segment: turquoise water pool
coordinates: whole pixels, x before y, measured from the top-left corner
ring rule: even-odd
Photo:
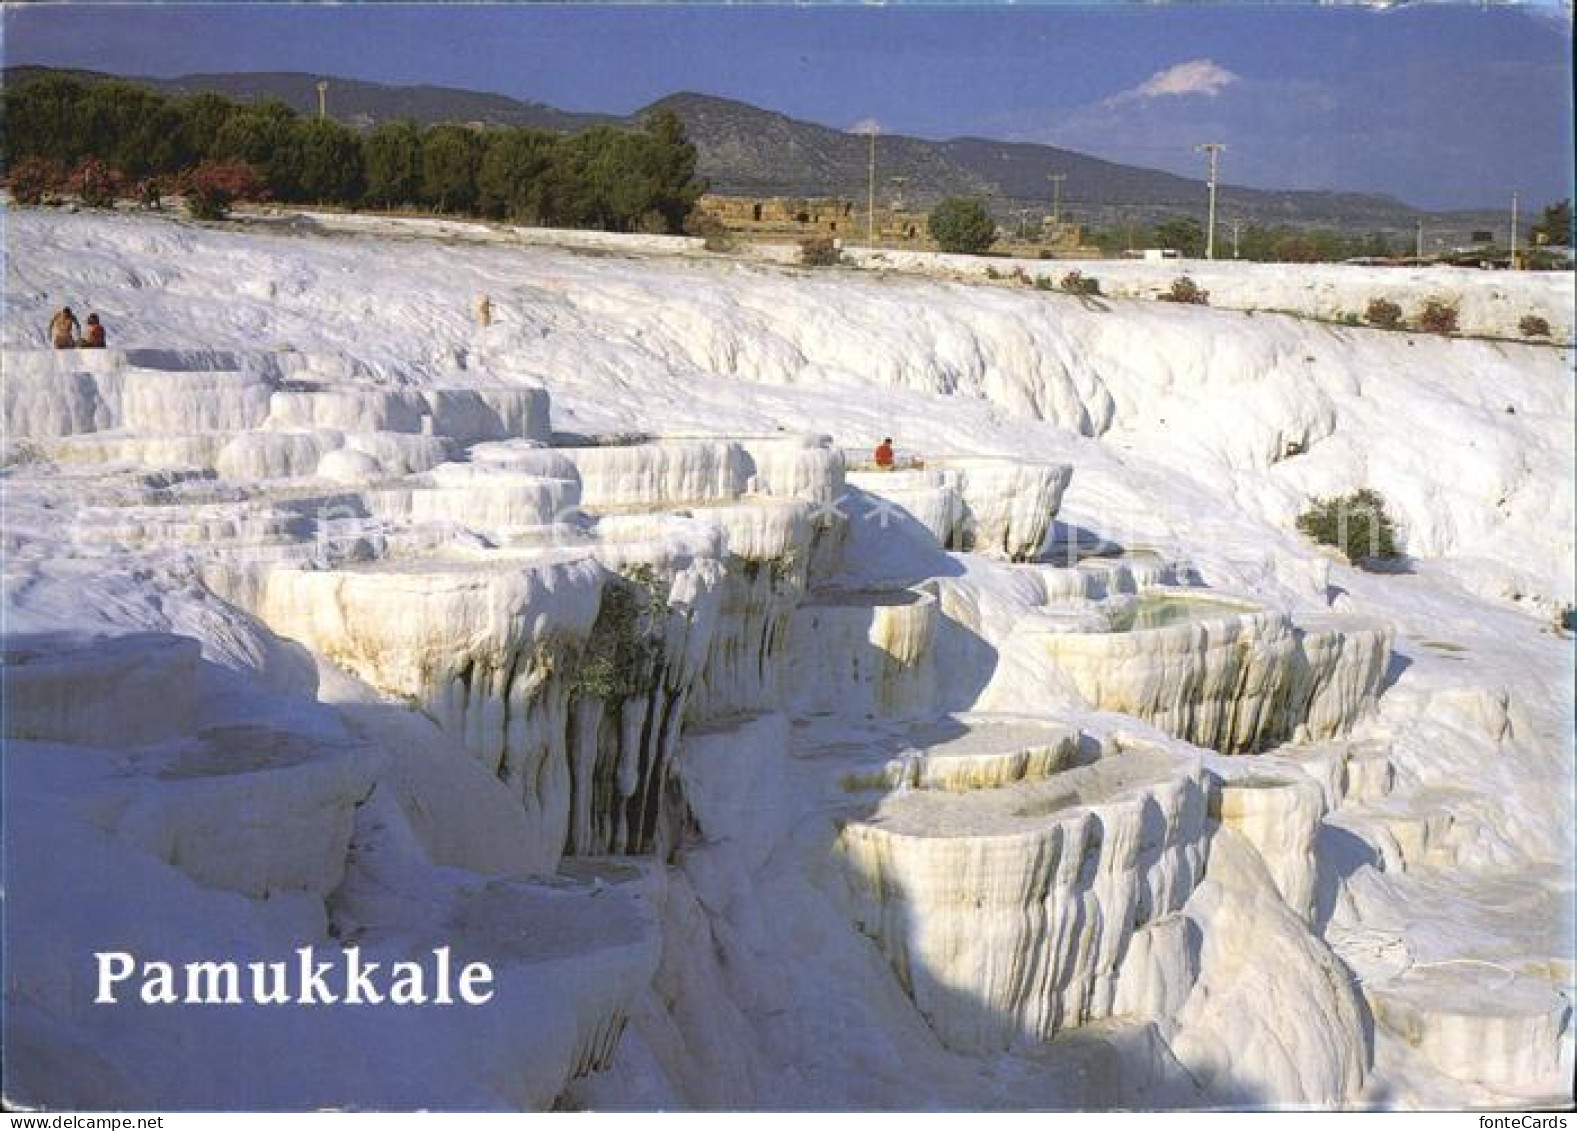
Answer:
[[[1113,614],[1111,631],[1126,632],[1160,628],[1186,623],[1232,616],[1251,611],[1249,606],[1219,599],[1176,594],[1145,593]]]

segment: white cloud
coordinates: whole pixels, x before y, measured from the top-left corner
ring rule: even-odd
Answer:
[[[1239,76],[1208,59],[1198,59],[1181,63],[1156,73],[1138,86],[1121,92],[1105,100],[1104,105],[1114,106],[1133,101],[1193,95],[1216,96],[1227,86],[1239,80]]]
[[[880,134],[883,130],[880,122],[873,117],[867,117],[857,122],[848,129],[850,133],[859,135]]]

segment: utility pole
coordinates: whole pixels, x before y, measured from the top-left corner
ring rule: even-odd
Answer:
[[[868,130],[869,153],[868,164],[868,242],[873,249],[876,245],[874,211],[875,146],[877,130],[873,123]]]
[[[1239,240],[1241,224],[1241,219],[1235,219],[1231,221],[1232,228],[1233,250],[1233,257],[1235,260],[1239,258]]]
[[[326,119],[326,95],[328,90],[329,84],[327,80],[319,80],[316,85],[318,97],[318,116],[320,120]]]
[[[1512,195],[1510,250],[1510,269],[1517,270],[1518,218],[1519,193],[1514,190]]]
[[[1421,261],[1424,257],[1424,223],[1422,219],[1418,219],[1417,224],[1415,258]]]
[[[1061,213],[1060,209],[1063,183],[1066,179],[1066,173],[1052,173],[1047,176],[1053,187],[1053,224],[1060,226],[1061,220]]]
[[[1206,259],[1214,260],[1214,243],[1219,152],[1225,149],[1224,144],[1211,142],[1199,145],[1194,149],[1207,153],[1209,161],[1209,178],[1208,182],[1209,194],[1207,236]]]

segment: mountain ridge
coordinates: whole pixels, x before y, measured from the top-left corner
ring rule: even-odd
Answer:
[[[571,133],[598,125],[632,125],[657,108],[677,112],[698,149],[700,173],[717,192],[742,195],[798,197],[834,196],[863,200],[868,192],[869,142],[865,136],[800,119],[736,99],[692,91],[677,91],[627,115],[567,110],[502,94],[431,85],[401,85],[327,76],[329,116],[364,130],[390,119],[410,117],[423,124],[452,120],[487,126],[525,126]],[[1020,209],[1048,210],[1055,200],[1049,173],[1063,173],[1061,205],[1077,220],[1100,225],[1149,220],[1180,213],[1203,216],[1208,194],[1204,181],[1047,145],[967,136],[935,140],[884,132],[877,139],[877,196],[882,204],[900,197],[909,205],[923,207],[946,195],[983,196],[998,213]],[[1223,218],[1255,223],[1403,230],[1429,215],[1471,216],[1476,212],[1427,213],[1389,195],[1354,191],[1270,189],[1222,184],[1217,207]],[[175,95],[211,91],[239,99],[278,98],[302,113],[316,113],[318,75],[302,72],[233,72],[159,78],[15,65],[4,69],[6,85],[51,72],[90,81],[127,81]]]

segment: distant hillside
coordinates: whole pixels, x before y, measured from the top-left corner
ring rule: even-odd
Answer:
[[[87,71],[63,71],[39,67],[9,67],[3,72],[6,86],[46,73],[66,74],[85,81],[126,80],[176,95],[210,91],[241,100],[278,99],[303,114],[317,113],[317,82],[326,76],[329,82],[328,107],[331,116],[352,125],[367,127],[386,120],[412,118],[425,125],[448,120],[499,126],[525,126],[571,133],[598,123],[621,123],[617,116],[564,111],[541,103],[520,101],[503,95],[432,86],[398,86],[298,72],[260,72],[186,75],[171,79],[136,76],[123,76]]]
[[[765,196],[841,196],[862,201],[867,191],[868,139],[729,99],[688,92],[671,95],[630,116],[572,112],[496,94],[430,86],[398,86],[329,77],[328,110],[334,117],[361,128],[404,116],[426,123],[450,120],[500,126],[529,126],[571,133],[599,123],[630,124],[654,108],[670,108],[682,118],[699,152],[699,169],[717,192]],[[885,203],[899,191],[912,206],[927,206],[947,194],[985,195],[999,216],[1018,206],[1047,210],[1053,194],[1048,174],[1063,173],[1062,200],[1071,217],[1098,226],[1185,213],[1203,216],[1207,191],[1202,181],[1146,168],[1118,164],[1056,147],[967,138],[939,142],[884,134],[877,142],[877,193]],[[1219,195],[1222,220],[1408,232],[1423,214],[1392,197],[1375,194],[1266,190],[1223,185]],[[316,112],[318,75],[284,72],[190,75],[172,79],[129,79],[171,93],[211,91],[242,99],[275,97],[304,113]],[[7,85],[46,72],[46,68],[14,67],[3,72]],[[1485,223],[1486,214],[1461,213],[1449,218],[1454,228]],[[118,77],[91,72],[64,72],[92,82]]]
[[[1156,170],[1118,164],[1065,149],[1042,145],[964,138],[938,143],[937,147],[959,164],[990,178],[1004,198],[1043,202],[1052,196],[1049,174],[1063,173],[1062,199],[1083,214],[1121,210],[1127,214],[1201,210],[1209,195],[1204,182]],[[1386,195],[1259,189],[1222,185],[1218,192],[1219,214],[1266,223],[1333,223],[1343,226],[1408,224],[1417,210]]]
[[[1141,219],[1182,212],[1202,213],[1208,195],[1203,182],[1155,170],[1113,163],[1056,147],[968,138],[939,142],[885,134],[877,142],[877,192],[884,202],[900,187],[909,202],[924,205],[951,194],[987,195],[1000,210],[1024,205],[1043,208],[1052,201],[1051,173],[1063,173],[1062,198],[1065,207],[1085,220],[1108,224],[1120,218]],[[771,195],[840,195],[862,200],[867,191],[869,155],[867,138],[795,119],[736,101],[683,92],[653,104],[679,113],[699,150],[701,169],[719,191]],[[1218,197],[1222,214],[1265,223],[1328,224],[1343,226],[1405,227],[1412,223],[1417,211],[1391,197],[1367,194],[1261,190],[1223,185]]]
[[[671,109],[685,122],[687,133],[697,146],[701,172],[710,179],[715,191],[767,195],[802,196],[837,195],[864,198],[867,190],[869,143],[867,137],[802,121],[736,101],[688,92],[665,97],[646,109]],[[906,196],[933,199],[952,194],[981,195],[994,190],[993,182],[952,158],[936,143],[895,135],[878,138],[879,191],[884,201],[892,194],[891,176],[904,176]]]

